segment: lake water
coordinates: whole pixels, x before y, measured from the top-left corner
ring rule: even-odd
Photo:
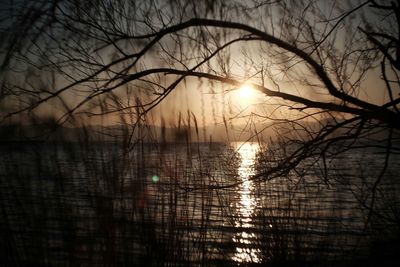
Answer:
[[[353,262],[382,261],[382,257],[389,257],[391,250],[397,249],[393,242],[397,242],[400,216],[399,188],[397,163],[400,156],[394,155],[378,188],[374,202],[375,212],[370,212],[371,196],[370,191],[383,165],[384,155],[374,150],[363,152],[356,150],[327,161],[329,174],[320,166],[321,162],[309,160],[293,171],[276,178],[257,176],[264,167],[261,154],[264,150],[260,144],[248,142],[224,144],[138,144],[127,152],[115,144],[46,144],[40,143],[3,145],[0,166],[1,212],[2,240],[0,265],[10,266],[17,264],[59,266],[143,266],[240,266],[268,264],[272,266],[340,266]],[[376,246],[388,248],[381,251]],[[372,250],[377,256],[371,257]]]

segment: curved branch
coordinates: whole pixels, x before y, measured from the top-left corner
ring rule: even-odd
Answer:
[[[375,110],[372,111],[358,108],[341,105],[330,102],[325,102],[315,101],[298,96],[278,91],[272,90],[260,85],[252,84],[253,87],[268,96],[275,97],[297,103],[302,104],[307,108],[314,108],[339,112],[362,116],[367,119],[376,119],[387,123],[400,130],[400,122],[399,118],[395,113],[389,112],[381,107],[379,107]],[[157,68],[153,69],[150,69],[126,76],[121,83],[118,84],[111,88],[102,91],[102,93],[110,91],[115,89],[128,82],[153,74],[162,73],[167,75],[170,74],[181,75],[189,77],[190,76],[200,78],[204,78],[221,82],[236,86],[241,86],[243,82],[227,77],[222,77],[214,74],[184,70],[180,70],[167,68]]]
[[[247,25],[235,22],[198,18],[194,18],[182,23],[163,29],[156,33],[142,36],[142,38],[149,38],[152,36],[156,37],[148,44],[146,51],[164,36],[168,34],[192,27],[201,26],[207,26],[221,28],[226,28],[246,31],[261,38],[264,41],[268,43],[273,44],[281,48],[294,54],[302,59],[310,65],[316,74],[323,83],[331,95],[341,100],[366,109],[373,110],[378,109],[379,106],[361,100],[338,90],[321,65],[311,57],[311,55],[297,47],[267,33]]]

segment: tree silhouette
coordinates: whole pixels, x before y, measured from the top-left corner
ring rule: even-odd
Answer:
[[[355,4],[329,3],[322,1],[253,1],[243,4],[239,1],[143,1],[53,1],[18,2],[3,7],[1,57],[2,88],[0,101],[2,121],[13,120],[17,114],[43,112],[43,106],[55,105],[58,109],[56,120],[59,125],[79,116],[109,116],[117,114],[134,114],[137,122],[159,104],[175,89],[190,82],[190,86],[199,87],[207,80],[212,85],[223,86],[223,90],[229,91],[248,83],[265,95],[265,110],[250,114],[272,123],[268,126],[278,132],[282,146],[296,146],[291,152],[279,153],[271,150],[277,160],[254,179],[269,179],[286,173],[308,158],[315,157],[323,161],[326,169],[326,159],[353,148],[372,147],[382,149],[387,155],[381,174],[376,180],[372,188],[374,192],[385,172],[391,154],[399,152],[396,142],[400,125],[399,102],[400,39],[400,2],[366,1]],[[371,137],[377,138],[380,142],[370,142]],[[374,193],[370,205],[374,205]]]

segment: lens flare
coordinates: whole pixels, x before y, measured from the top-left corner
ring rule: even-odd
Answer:
[[[152,176],[152,180],[155,184],[156,183],[160,180],[159,176],[155,175]]]

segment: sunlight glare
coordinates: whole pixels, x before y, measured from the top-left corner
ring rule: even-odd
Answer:
[[[254,88],[249,84],[243,84],[239,89],[239,93],[240,97],[244,99],[248,99],[254,96]]]

